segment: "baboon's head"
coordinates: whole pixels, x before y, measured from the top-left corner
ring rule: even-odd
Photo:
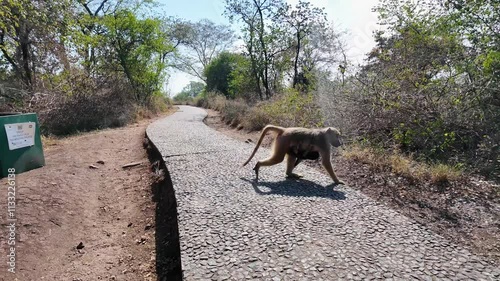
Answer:
[[[340,131],[337,129],[332,127],[328,127],[330,128],[327,128],[327,133],[329,140],[330,144],[335,147],[338,147],[342,145],[343,144]]]

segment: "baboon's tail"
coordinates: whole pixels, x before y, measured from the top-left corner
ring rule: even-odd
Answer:
[[[282,134],[284,132],[285,128],[277,126],[271,125],[267,125],[262,131],[262,132],[258,141],[252,153],[249,158],[243,165],[244,166],[248,164],[252,158],[253,158],[262,142],[263,139],[267,132],[270,131],[276,132],[278,136]]]

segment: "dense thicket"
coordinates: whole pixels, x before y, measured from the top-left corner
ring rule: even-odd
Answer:
[[[52,132],[50,124],[69,123],[58,127],[75,128],[70,131],[84,130],[107,126],[110,119],[133,120],[134,109],[129,104],[151,108],[161,106],[162,89],[165,81],[166,69],[170,54],[174,52],[176,38],[172,37],[172,22],[150,14],[150,1],[76,1],[68,0],[46,1],[20,1],[2,0],[0,7],[0,110],[39,111],[42,125],[47,132]],[[125,106],[119,110],[108,109],[113,106]],[[60,130],[54,128],[54,133],[69,133]],[[56,115],[58,120],[50,120]],[[82,115],[83,110],[89,113]]]
[[[350,135],[386,146],[395,145],[405,151],[416,153],[417,157],[433,161],[449,161],[458,165],[468,164],[471,168],[480,170],[491,175],[498,174],[500,159],[500,90],[499,86],[500,68],[500,26],[498,22],[500,15],[500,4],[496,1],[405,1],[385,0],[376,7],[381,24],[386,28],[375,34],[376,46],[368,55],[366,62],[359,70],[351,70],[346,84],[342,85],[341,81],[324,81],[321,87],[326,113],[330,111],[334,122],[342,123]],[[330,103],[324,94],[329,92],[335,101]]]

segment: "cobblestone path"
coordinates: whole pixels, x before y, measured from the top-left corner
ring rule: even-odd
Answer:
[[[241,167],[255,145],[234,140],[207,127],[202,121],[206,114],[202,109],[182,106],[178,113],[149,125],[147,133],[163,155],[172,178],[178,204],[181,256],[185,280],[369,280],[373,279],[402,280],[500,280],[500,270],[468,250],[452,243],[411,220],[355,191],[346,186],[331,187],[329,178],[302,165],[296,170],[306,176],[302,181],[286,180],[284,176],[284,163],[268,168],[262,168],[259,182],[254,185],[253,163],[269,154],[269,150],[261,148],[249,166]]]

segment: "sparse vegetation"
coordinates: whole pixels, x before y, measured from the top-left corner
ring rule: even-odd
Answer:
[[[235,127],[239,126],[250,131],[262,129],[265,125],[270,123],[287,127],[299,126],[306,127],[321,127],[323,123],[319,107],[315,103],[314,98],[312,94],[306,95],[290,88],[286,93],[279,95],[268,101],[259,103],[252,107],[242,99],[236,100],[227,99],[214,93],[208,95],[206,98],[198,100],[199,105],[219,111],[225,121]]]
[[[425,182],[430,180],[434,184],[442,184],[459,179],[462,175],[462,171],[459,167],[442,164],[427,164],[421,161],[416,161],[412,156],[404,154],[397,150],[388,151],[388,150],[367,145],[359,144],[352,144],[341,150],[341,154],[345,157],[363,163],[368,164],[374,169],[380,171],[389,171],[398,176],[401,176],[413,181]]]

